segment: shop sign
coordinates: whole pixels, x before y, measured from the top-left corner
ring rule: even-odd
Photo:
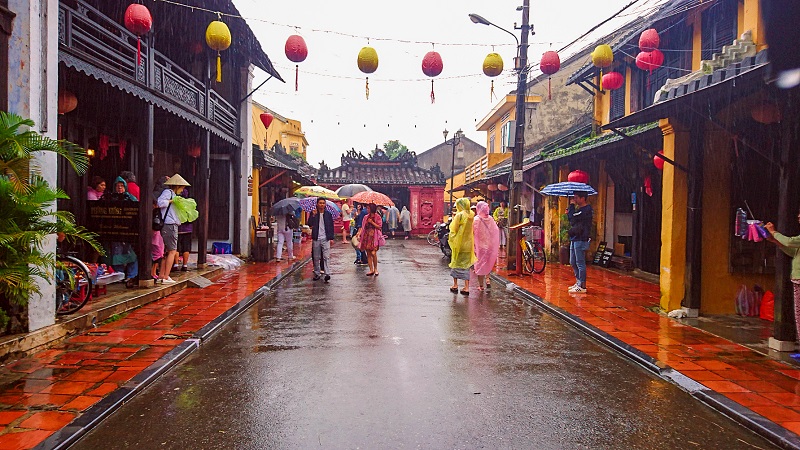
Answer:
[[[125,242],[134,243],[138,242],[139,232],[139,203],[131,201],[90,201],[88,211],[87,229],[98,234],[100,241],[107,242]]]
[[[253,178],[252,176],[248,176],[247,184],[247,188],[248,196],[251,197],[253,196]]]

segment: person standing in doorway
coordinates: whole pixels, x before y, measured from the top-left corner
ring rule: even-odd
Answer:
[[[501,252],[501,255],[505,253],[501,251],[505,248],[507,242],[508,230],[508,224],[509,212],[507,204],[505,201],[501,201],[499,207],[494,210],[493,217],[498,226],[500,231],[499,244]]]
[[[569,206],[566,212],[567,214],[570,226],[569,234],[570,244],[570,263],[573,269],[576,279],[576,283],[567,290],[571,293],[587,293],[586,280],[586,258],[585,253],[589,248],[590,236],[593,219],[593,210],[587,201],[588,193],[581,191],[575,191]]]
[[[170,276],[170,273],[177,254],[178,234],[178,228],[181,224],[174,209],[172,207],[173,199],[182,192],[185,187],[191,185],[177,173],[164,182],[165,188],[158,198],[157,203],[164,221],[163,227],[160,231],[164,242],[165,256],[164,271],[160,276],[163,283],[176,283]]]
[[[309,225],[312,231],[312,250],[314,281],[321,279],[321,271],[320,262],[324,265],[326,272],[323,279],[327,283],[330,279],[330,248],[335,238],[333,218],[330,212],[326,211],[326,200],[318,197],[316,205],[316,213],[310,218]]]

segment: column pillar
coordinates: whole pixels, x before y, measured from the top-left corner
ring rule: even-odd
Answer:
[[[420,193],[421,187],[417,186],[409,186],[409,200],[411,211],[411,217],[412,233],[418,228],[419,224],[420,216],[419,212],[420,206]],[[440,215],[435,217],[441,217]]]
[[[660,270],[661,308],[667,311],[678,309],[681,305],[685,292],[686,254],[686,241],[688,186],[687,174],[668,163],[664,165],[662,180],[662,221]],[[663,149],[665,156],[685,166],[688,160],[689,140],[689,133],[681,124],[663,118],[659,123],[663,136]]]
[[[697,317],[701,306],[702,268],[702,221],[703,187],[704,139],[705,131],[704,122],[702,121],[692,127],[689,140],[688,163],[689,172],[687,182],[688,187],[687,196],[686,262],[685,283],[685,291],[684,298],[681,304],[690,317]]]
[[[202,268],[206,266],[207,258],[207,244],[209,212],[209,203],[210,171],[211,135],[210,131],[205,130],[201,152],[199,160],[200,169],[198,179],[200,194],[197,198],[199,217],[197,222],[199,226],[197,230],[198,240],[198,268]]]
[[[138,287],[151,287],[155,284],[150,276],[152,267],[151,249],[153,233],[152,224],[154,196],[152,186],[154,186],[153,172],[154,150],[154,104],[146,103],[144,108],[145,130],[141,140],[143,145],[138,145],[134,148],[139,152],[137,174],[140,186],[139,217],[139,239],[137,250],[139,276]]]

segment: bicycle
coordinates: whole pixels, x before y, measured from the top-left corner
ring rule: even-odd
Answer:
[[[87,266],[80,260],[74,256],[66,255],[58,255],[55,273],[56,301],[56,315],[62,315],[71,314],[81,309],[88,301],[91,296],[93,285],[91,273]]]
[[[435,246],[439,244],[439,240],[437,230],[440,223],[438,221],[434,226],[432,230],[428,233],[427,237],[427,241],[430,245]]]
[[[541,227],[535,226],[524,227],[522,233],[523,237],[520,240],[520,248],[522,253],[523,265],[523,270],[527,273],[534,273],[539,274],[543,272],[546,266],[546,256],[543,248],[539,241],[539,237],[543,231]]]

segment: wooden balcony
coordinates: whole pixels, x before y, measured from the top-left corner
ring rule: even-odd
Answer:
[[[468,166],[465,170],[465,182],[466,184],[483,179],[486,175],[488,169],[511,157],[512,153],[489,153]]]
[[[59,4],[59,58],[61,62],[168,110],[184,118],[209,129],[232,143],[238,143],[238,111],[220,95],[161,53],[151,47],[146,39],[141,40],[141,59],[137,58],[137,38],[123,26],[82,1],[78,1],[76,9],[63,4]]]

